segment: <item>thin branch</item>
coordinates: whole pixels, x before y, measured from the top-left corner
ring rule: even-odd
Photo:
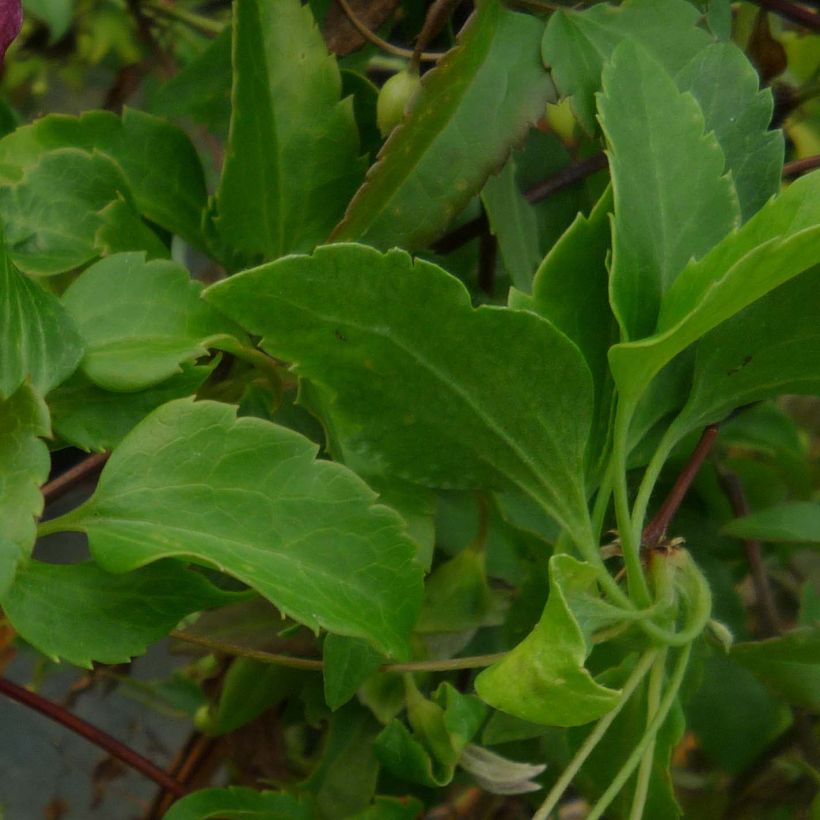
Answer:
[[[762,622],[765,628],[765,637],[778,636],[782,631],[782,627],[763,560],[761,542],[754,539],[744,539],[742,543],[751,574]],[[749,513],[749,507],[739,476],[727,471],[721,471],[720,478],[723,488],[736,517],[743,517]]]
[[[706,427],[698,443],[686,464],[679,474],[670,492],[653,518],[643,530],[642,543],[649,546],[655,545],[662,538],[712,447],[718,434],[719,426],[715,424]]]
[[[410,70],[417,71],[424,50],[427,45],[439,32],[451,17],[460,0],[435,0],[428,8],[422,28],[417,38],[410,64]]]
[[[609,163],[605,152],[599,152],[577,163],[568,166],[549,178],[525,192],[524,196],[531,203],[536,203],[571,185],[581,181],[596,172],[605,169]]]
[[[783,178],[789,178],[798,176],[820,167],[820,154],[818,154],[784,164],[782,174]]]
[[[265,663],[306,670],[320,671],[324,669],[324,662],[319,659],[303,658],[266,652],[198,635],[188,632],[175,630],[170,633],[170,637],[200,646],[225,655],[243,657]],[[419,661],[403,663],[389,663],[381,666],[381,671],[398,672],[445,671],[487,667],[505,657],[507,653],[502,653],[434,661]]]
[[[803,6],[788,0],[754,0],[755,3],[763,8],[773,12],[793,22],[806,27],[813,31],[820,31],[820,15]]]
[[[416,58],[421,61],[436,62],[442,58],[445,54],[436,52],[422,52],[415,56],[415,51],[397,46],[381,38],[366,25],[355,13],[347,0],[337,0],[337,1],[352,25],[364,39],[387,53],[410,60]]]
[[[188,793],[186,787],[152,762],[99,728],[69,712],[63,707],[47,699],[40,695],[22,687],[5,678],[0,677],[0,693],[42,714],[79,735],[153,781],[159,786],[177,797],[181,797]]]
[[[42,492],[46,506],[67,493],[71,489],[100,470],[109,457],[110,453],[103,452],[91,455],[54,479],[43,485]]]

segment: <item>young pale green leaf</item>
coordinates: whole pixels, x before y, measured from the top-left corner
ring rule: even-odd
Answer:
[[[71,445],[87,451],[100,451],[115,448],[134,426],[152,411],[168,401],[193,395],[214,370],[219,361],[216,357],[211,364],[200,366],[182,365],[182,372],[149,389],[135,392],[114,392],[98,387],[79,373],[50,393],[48,399],[54,433]]]
[[[17,632],[43,654],[56,661],[63,659],[78,666],[91,669],[93,662],[111,664],[126,663],[169,632],[188,614],[234,601],[238,593],[227,593],[216,588],[203,576],[174,561],[166,561],[121,575],[108,574],[91,562],[76,564],[49,564],[31,560],[18,569],[13,585],[0,599],[5,614]]]
[[[44,394],[61,382],[75,370],[83,353],[83,343],[72,321],[57,298],[17,270],[6,251],[3,234],[0,227],[0,337],[4,340],[0,350],[0,399],[8,398],[14,393],[27,376],[36,391]]]
[[[360,181],[365,167],[358,156],[359,141],[350,98],[340,102],[341,78],[334,58],[328,54],[322,35],[314,23],[310,8],[295,0],[238,0],[234,8],[233,68],[234,73],[232,121],[224,168],[217,196],[216,228],[222,241],[233,251],[251,260],[272,259],[293,251],[308,251],[326,239]]]
[[[36,529],[34,519],[43,511],[43,499],[39,488],[48,478],[50,462],[47,446],[39,437],[50,435],[48,411],[40,396],[25,383],[8,399],[0,401],[0,595],[13,578],[18,561],[29,555],[34,544]]]
[[[595,126],[595,93],[599,90],[603,66],[619,43],[627,39],[642,45],[670,74],[675,74],[712,40],[709,35],[697,25],[700,15],[693,5],[683,0],[629,0],[617,6],[602,2],[584,10],[560,9],[552,15],[545,31],[542,46],[542,56],[563,96],[572,96],[573,109],[586,130],[592,132]]]
[[[200,225],[206,201],[204,173],[194,146],[184,132],[169,122],[142,112],[126,109],[121,118],[107,111],[90,111],[78,117],[57,114],[44,117],[32,124],[19,128],[0,142],[0,181],[10,184],[17,181],[48,152],[63,148],[74,148],[90,153],[101,152],[118,165],[126,179],[138,210],[156,224],[198,246],[203,244]]]
[[[414,548],[404,534],[401,519],[389,509],[374,504],[375,496],[352,472],[337,464],[315,460],[316,446],[298,434],[260,419],[238,418],[228,405],[182,399],[163,405],[138,425],[120,444],[105,467],[93,497],[81,507],[46,525],[47,531],[76,530],[87,532],[94,557],[109,572],[126,572],[161,558],[179,556],[211,565],[251,586],[290,616],[313,629],[321,628],[369,640],[389,655],[406,655],[408,636],[417,616],[422,592],[421,569],[413,560]]]
[[[328,634],[323,645],[324,673],[324,689],[327,705],[334,711],[351,699],[363,682],[385,662],[384,656],[374,650],[370,644],[362,640],[339,635]]]
[[[617,333],[609,301],[609,280],[606,260],[610,249],[610,215],[613,205],[612,191],[609,187],[587,218],[579,213],[574,221],[553,246],[537,270],[529,303],[517,302],[518,294],[511,293],[511,306],[529,307],[552,323],[576,344],[584,356],[592,374],[595,390],[595,415],[589,453],[592,459],[605,457],[611,410],[612,384],[607,357],[607,352]]]
[[[531,291],[533,275],[542,257],[540,250],[537,219],[534,208],[523,196],[518,186],[514,157],[511,157],[497,176],[491,176],[482,188],[481,196],[493,234],[497,237],[499,248],[504,265],[515,287],[524,292]]]
[[[200,299],[201,283],[191,279],[187,271],[177,263],[163,260],[147,261],[143,253],[122,253],[103,259],[82,273],[63,294],[63,304],[76,323],[87,348],[81,364],[82,370],[91,381],[103,388],[116,391],[135,391],[157,385],[182,370],[181,365],[206,354],[209,343],[219,343],[224,336],[244,338],[242,331],[229,320]]]
[[[128,183],[120,167],[103,153],[88,153],[75,148],[65,148],[46,152],[38,161],[24,169],[18,181],[0,186],[0,218],[4,221],[7,249],[15,263],[25,272],[37,275],[52,275],[76,268],[93,260],[100,254],[95,235],[107,220],[101,213],[109,204],[123,197],[126,206],[133,209],[133,200]]]
[[[529,127],[543,115],[546,102],[553,98],[553,85],[537,59],[543,24],[534,17],[510,11],[497,0],[482,0],[460,35],[459,44],[442,59],[436,68],[426,74],[408,117],[392,133],[333,236],[336,241],[361,241],[384,250],[397,245],[411,250],[425,246],[445,230],[450,221],[482,187],[490,174],[502,166],[512,147],[523,138]]]
[[[739,206],[731,178],[724,175],[724,156],[714,134],[705,134],[703,114],[691,95],[680,93],[660,62],[629,39],[615,49],[603,73],[603,92],[598,98],[599,117],[607,140],[615,203],[611,281],[612,304],[626,339],[642,338],[654,330],[662,296],[690,259],[701,257],[739,223]]]
[[[592,406],[592,388],[589,372],[579,351],[564,335],[533,313],[494,307],[472,308],[464,285],[438,267],[397,250],[383,254],[361,245],[337,245],[319,248],[313,256],[293,256],[241,274],[207,289],[206,299],[263,339],[262,345],[272,355],[295,364],[296,371],[333,395],[332,412],[353,434],[347,438],[348,447],[403,478],[433,487],[454,488],[517,486],[541,504],[580,541],[590,540],[583,467]]]
[[[479,674],[475,684],[478,695],[493,707],[525,720],[546,725],[563,726],[582,725],[603,716],[618,703],[620,692],[598,684],[584,666],[590,648],[582,625],[571,604],[572,597],[584,596],[596,584],[597,570],[565,554],[552,556],[550,563],[550,596],[541,618],[532,632],[502,660]]]
[[[725,238],[702,259],[689,263],[664,296],[655,334],[639,341],[615,345],[609,352],[610,365],[620,393],[635,401],[649,382],[663,367],[690,344],[770,291],[820,262],[820,172],[814,172],[797,180],[782,194],[769,202],[738,230]]]
[[[752,539],[770,542],[791,542],[820,544],[820,504],[809,501],[794,501],[768,508],[731,521],[722,528],[723,533],[742,539]]]
[[[779,191],[783,160],[784,144],[782,131],[768,131],[773,111],[772,95],[769,89],[759,90],[759,74],[740,49],[732,43],[712,44],[701,51],[674,77],[680,91],[691,93],[697,101],[705,117],[706,130],[714,132],[725,158],[726,170],[731,172],[740,205],[742,220],[747,220]]]
[[[815,626],[796,629],[780,637],[759,642],[735,644],[731,654],[736,662],[753,672],[776,696],[786,699],[790,703],[815,711],[820,709],[820,627]]]
[[[698,344],[693,379],[688,401],[673,425],[681,435],[724,418],[737,407],[785,394],[817,394],[820,390],[820,286],[820,265],[783,284],[707,334]]]
[[[245,820],[252,817],[261,820],[316,820],[316,813],[307,801],[284,793],[266,792],[244,787],[230,787],[228,788],[213,788],[197,791],[175,802],[164,816],[165,820]]]

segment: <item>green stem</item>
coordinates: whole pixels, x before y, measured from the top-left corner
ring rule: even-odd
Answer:
[[[629,820],[641,820],[646,803],[653,767],[656,742],[656,736],[653,736],[643,755],[640,763],[635,791]],[[657,712],[660,705],[667,653],[667,649],[663,648],[657,656],[650,675],[647,696],[647,725],[649,725]]]
[[[207,35],[218,35],[225,29],[225,24],[176,6],[159,2],[145,4],[152,11],[183,23]]]
[[[612,464],[610,462],[599,487],[592,513],[592,525],[596,543],[600,543],[603,524],[612,494]]]
[[[627,575],[630,597],[639,608],[647,608],[652,601],[641,564],[640,549],[640,540],[633,537],[633,529],[628,500],[627,475],[628,432],[635,404],[627,404],[623,399],[619,402],[614,429],[612,462],[615,473],[614,493],[616,518]]]
[[[652,720],[647,727],[642,737],[607,789],[587,816],[586,820],[599,820],[639,764],[646,749],[655,739],[659,730],[666,719],[674,703],[683,680],[687,667],[692,645],[690,642],[680,653],[664,696]]]
[[[620,699],[610,712],[602,717],[587,737],[559,778],[534,816],[532,820],[546,820],[588,757],[655,662],[661,650],[650,650],[643,655],[624,685]]]

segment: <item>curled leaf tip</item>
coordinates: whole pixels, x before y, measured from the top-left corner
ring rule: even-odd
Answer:
[[[0,64],[2,64],[7,48],[19,33],[22,26],[23,14],[20,0],[0,0]]]

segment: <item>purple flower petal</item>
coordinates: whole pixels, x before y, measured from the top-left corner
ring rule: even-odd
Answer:
[[[0,62],[1,64],[8,47],[18,34],[21,28],[23,18],[21,4],[20,0],[0,0]]]

